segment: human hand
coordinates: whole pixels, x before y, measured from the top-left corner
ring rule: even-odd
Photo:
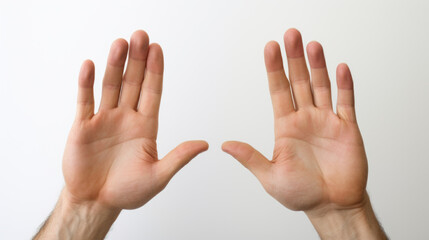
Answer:
[[[176,172],[189,162],[194,157],[208,148],[208,144],[203,141],[191,141],[183,143],[166,155],[162,160],[158,160],[156,139],[158,127],[158,115],[161,97],[163,73],[163,55],[161,47],[157,44],[149,44],[148,35],[143,31],[136,31],[131,38],[127,67],[123,76],[124,65],[127,57],[128,45],[127,40],[119,39],[112,44],[103,81],[102,96],[99,111],[94,115],[93,85],[94,81],[94,64],[88,60],[83,63],[79,77],[79,85],[77,111],[77,115],[69,136],[63,160],[63,170],[66,186],[63,192],[72,203],[94,202],[108,209],[133,209],[142,206],[163,189]]]
[[[265,62],[268,75],[270,93],[274,111],[275,141],[273,157],[271,161],[248,144],[234,141],[225,142],[222,147],[224,151],[230,154],[251,171],[259,180],[267,192],[289,209],[305,211],[319,232],[324,231],[317,220],[329,215],[336,216],[347,211],[351,213],[366,211],[370,205],[366,192],[367,174],[368,170],[367,161],[362,138],[356,120],[354,102],[353,83],[350,71],[346,64],[340,64],[337,68],[337,77],[338,95],[336,109],[336,114],[332,108],[330,82],[327,71],[322,46],[316,42],[308,43],[307,52],[311,70],[311,80],[306,64],[301,36],[297,29],[290,29],[285,33],[284,37],[289,73],[290,84],[285,74],[279,45],[275,42],[269,42],[265,48]]]
[[[203,141],[189,141],[181,144],[165,156],[162,160],[158,159],[156,139],[158,127],[158,115],[161,97],[163,73],[163,56],[161,46],[149,43],[148,35],[143,31],[136,31],[131,38],[126,71],[123,73],[128,50],[128,42],[120,38],[112,44],[103,81],[102,96],[99,110],[94,116],[94,98],[93,94],[94,74],[94,64],[88,60],[83,63],[79,77],[79,85],[76,117],[68,139],[63,159],[63,172],[66,185],[53,212],[33,239],[103,239],[118,216],[122,209],[133,209],[142,206],[163,189],[174,175],[179,170],[198,154],[208,149],[208,144]]]

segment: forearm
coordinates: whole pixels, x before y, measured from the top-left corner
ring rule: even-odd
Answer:
[[[114,210],[104,207],[97,203],[92,202],[90,203],[80,204],[72,203],[67,196],[67,194],[63,191],[55,208],[51,215],[34,238],[35,239],[103,239],[118,216],[121,210]]]
[[[342,239],[356,239],[375,240],[388,239],[377,219],[371,206],[368,195],[361,207],[339,210],[331,210],[321,209],[315,212],[306,212],[306,213],[319,235],[321,239],[325,240]]]

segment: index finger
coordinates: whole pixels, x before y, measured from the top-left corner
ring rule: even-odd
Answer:
[[[270,93],[273,107],[274,115],[276,119],[295,111],[294,107],[290,88],[290,84],[287,78],[284,70],[282,58],[279,43],[272,41],[267,43],[265,47],[264,54],[265,62],[269,84]]]
[[[149,50],[145,74],[140,94],[140,100],[138,108],[138,112],[142,114],[147,120],[147,125],[151,132],[156,136],[160,103],[161,99],[162,92],[163,72],[164,65],[162,48],[158,44],[154,43],[149,46]]]

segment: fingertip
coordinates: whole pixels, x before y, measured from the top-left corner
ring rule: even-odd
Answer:
[[[221,147],[222,151],[227,152],[228,152],[228,146],[231,141],[226,141],[222,143]]]
[[[336,70],[337,80],[337,85],[339,89],[352,90],[353,88],[353,82],[350,69],[346,63],[342,63],[338,65]]]
[[[291,27],[293,28],[290,28],[285,32],[284,37],[285,39],[288,38],[292,37],[293,39],[300,38],[301,38],[301,34],[299,30],[295,28]]]
[[[197,140],[199,141],[195,141],[202,146],[201,147],[202,152],[205,151],[207,151],[209,149],[209,145],[208,142],[207,142],[203,140]]]
[[[119,38],[114,41],[111,46],[108,61],[109,64],[115,66],[123,67],[125,63],[127,55],[128,49],[128,43],[125,39],[121,38]]]
[[[145,61],[148,56],[147,57],[148,52],[149,38],[148,34],[145,31],[141,30],[136,30],[132,35],[130,41],[130,45],[131,45],[129,54],[131,58],[140,60]]]
[[[141,46],[143,44],[144,44],[148,45],[149,41],[149,35],[143,30],[136,30],[131,36],[131,41],[134,42],[134,41]]]
[[[284,40],[286,51],[287,57],[292,58],[296,58],[304,56],[303,48],[302,39],[301,33],[296,29],[294,28],[290,28],[285,32],[284,36]]]
[[[222,150],[227,153],[234,156],[234,158],[237,154],[238,153],[246,150],[248,146],[251,147],[248,144],[237,141],[225,141],[222,145]]]
[[[164,65],[164,60],[163,53],[162,49],[160,45],[156,43],[152,43],[151,45],[150,43],[149,50],[147,64],[147,69],[152,72],[157,74],[161,74],[163,73]]]
[[[340,63],[340,65],[339,63],[337,67],[336,71],[337,69],[337,74],[339,74],[339,76],[343,77],[347,77],[348,73],[346,73],[350,71],[348,65],[345,63]]]
[[[280,49],[280,46],[277,41],[271,40],[265,46],[264,51],[265,55],[270,57],[271,56],[275,56]]]
[[[311,69],[312,68],[322,68],[326,67],[326,65],[323,48],[321,44],[319,42],[315,41],[310,41],[312,42],[308,43],[307,48],[306,48],[309,61]]]
[[[159,45],[161,44],[159,44],[155,42],[156,43],[151,43],[150,46],[152,48],[156,48],[160,51],[162,52],[162,47]]]
[[[202,140],[192,140],[188,141],[181,143],[179,147],[185,149],[191,149],[191,152],[195,152],[200,153],[208,150],[209,146],[209,145],[206,141]]]
[[[85,88],[92,88],[93,86],[94,80],[95,68],[94,64],[92,60],[86,59],[82,64],[79,75],[79,86]]]
[[[265,45],[264,52],[265,65],[266,65],[267,72],[271,72],[278,71],[283,69],[283,65],[281,53],[280,46],[276,41],[270,41]]]
[[[92,60],[91,59],[87,59],[85,60],[84,60],[82,64],[82,68],[86,67],[91,68],[91,67],[94,68],[94,64]]]
[[[115,40],[112,44],[112,46],[116,47],[117,48],[123,49],[124,48],[128,48],[128,44],[127,40],[126,40],[122,38],[119,38]]]
[[[223,151],[227,151],[225,150],[229,149],[230,146],[236,142],[234,141],[227,141],[223,142],[223,143],[221,147]]]

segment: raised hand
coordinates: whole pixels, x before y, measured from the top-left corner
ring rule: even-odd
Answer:
[[[224,151],[230,154],[251,171],[259,180],[268,193],[289,209],[305,211],[321,236],[326,237],[326,228],[322,227],[334,221],[340,226],[342,220],[333,220],[339,213],[350,212],[346,217],[355,216],[357,212],[364,212],[370,215],[372,211],[365,211],[370,207],[368,197],[366,193],[367,173],[367,160],[361,135],[356,120],[354,105],[353,83],[350,71],[346,64],[340,64],[337,68],[337,76],[338,96],[335,114],[332,107],[330,83],[322,47],[318,42],[310,42],[307,47],[307,52],[311,73],[311,80],[306,64],[301,36],[297,29],[290,29],[285,33],[284,37],[289,73],[289,81],[284,71],[280,47],[276,42],[269,42],[265,48],[265,61],[268,77],[270,93],[274,111],[275,139],[274,153],[271,161],[249,145],[244,143],[232,141],[224,143],[222,147]],[[336,227],[329,226],[333,232]]]
[[[118,39],[112,44],[103,81],[102,97],[99,111],[94,115],[93,85],[94,79],[94,67],[91,61],[84,62],[80,73],[79,84],[77,116],[70,133],[63,160],[63,171],[66,183],[66,190],[71,196],[73,201],[96,201],[109,207],[123,209],[139,208],[164,188],[173,175],[199,153],[206,150],[208,146],[206,142],[198,141],[185,142],[180,145],[161,160],[158,160],[156,140],[158,127],[158,115],[161,97],[163,73],[163,56],[161,47],[156,44],[149,44],[148,35],[143,31],[137,31],[131,36],[129,55],[127,67],[123,75],[124,66],[127,56],[128,44],[124,39]]]
[[[94,81],[94,65],[90,60],[83,63],[79,77],[78,101],[76,118],[69,136],[63,160],[63,171],[66,185],[55,210],[36,238],[63,239],[99,239],[103,238],[121,210],[137,208],[143,205],[163,189],[176,172],[189,162],[194,157],[208,148],[208,144],[203,141],[190,141],[181,144],[162,159],[158,159],[156,139],[158,127],[158,115],[161,97],[163,73],[163,55],[161,47],[156,44],[149,44],[148,35],[143,31],[136,31],[131,38],[127,65],[124,75],[123,73],[128,51],[128,42],[120,38],[112,44],[103,81],[102,96],[99,111],[94,115],[93,85]]]

